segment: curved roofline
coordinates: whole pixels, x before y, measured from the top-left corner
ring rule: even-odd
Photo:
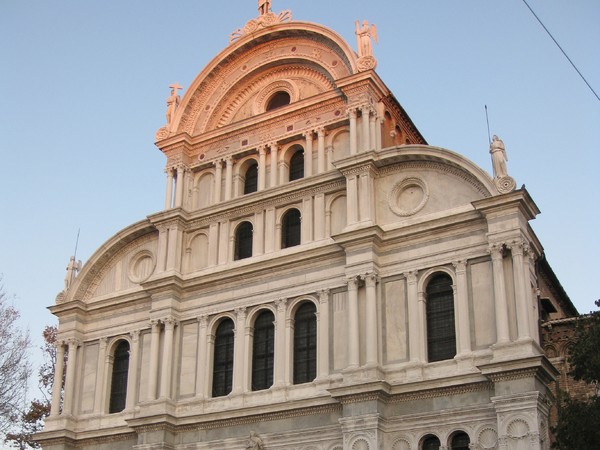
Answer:
[[[243,36],[226,47],[207,64],[196,77],[185,92],[175,115],[172,128],[180,132],[180,123],[186,109],[194,94],[215,69],[226,64],[237,55],[265,42],[287,36],[318,35],[333,43],[332,50],[344,57],[346,65],[351,75],[358,72],[357,63],[357,55],[347,42],[336,32],[322,25],[310,22],[296,21],[290,21],[263,28]],[[336,78],[331,74],[334,80]]]
[[[391,158],[393,152],[396,157],[403,159],[403,157],[420,156],[424,159],[435,160],[447,162],[473,175],[477,180],[488,192],[490,196],[499,195],[492,178],[486,171],[472,161],[458,153],[442,147],[418,144],[406,145],[391,147],[384,149],[379,152],[379,158],[382,159],[386,157],[386,153],[390,153]]]
[[[127,227],[119,231],[102,244],[90,257],[83,266],[81,271],[76,278],[73,286],[68,290],[65,298],[62,303],[77,299],[82,300],[96,276],[115,254],[132,242],[140,237],[156,231],[156,227],[146,218]]]

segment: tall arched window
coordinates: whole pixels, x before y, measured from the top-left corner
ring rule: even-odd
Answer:
[[[281,237],[281,248],[286,248],[299,245],[301,241],[301,215],[299,210],[295,209],[291,209],[286,212],[282,218]]]
[[[446,274],[438,274],[433,277],[428,284],[426,290],[427,304],[426,308],[427,326],[427,338],[428,360],[431,362],[452,359],[456,354],[456,344],[453,291],[451,277]]]
[[[294,345],[293,380],[294,384],[299,384],[313,381],[316,376],[317,350],[317,336],[316,307],[314,303],[310,302],[304,302],[297,310],[294,317]]]
[[[274,317],[271,311],[264,311],[257,316],[254,326],[252,364],[252,391],[267,389],[273,384],[274,356]]]
[[[244,181],[244,194],[252,193],[257,191],[258,185],[258,166],[256,163],[252,163],[246,171]]]
[[[252,251],[253,227],[250,222],[242,222],[237,228],[235,234],[235,244],[234,259],[237,260],[247,258],[252,256]]]
[[[126,341],[121,341],[116,347],[114,352],[113,359],[109,408],[109,413],[116,413],[125,410],[127,391],[127,386],[129,363],[129,343]]]
[[[451,439],[450,446],[450,450],[469,450],[470,438],[465,432],[460,431],[453,434]]]
[[[439,450],[441,445],[439,438],[433,435],[428,435],[423,439],[422,443],[421,450]]]
[[[292,156],[290,160],[289,167],[289,181],[293,181],[298,179],[302,179],[304,176],[304,150],[299,148]]]
[[[234,325],[232,319],[225,319],[218,326],[215,334],[213,366],[212,396],[217,397],[224,396],[230,393],[232,389],[234,352]]]

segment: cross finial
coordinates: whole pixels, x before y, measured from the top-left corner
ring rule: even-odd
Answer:
[[[182,85],[181,87],[177,82],[168,86],[175,91],[176,94],[178,90],[183,89]]]
[[[267,14],[271,12],[271,0],[258,0],[258,7],[259,15],[263,15]]]

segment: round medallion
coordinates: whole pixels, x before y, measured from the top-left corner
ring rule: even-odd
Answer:
[[[389,207],[395,214],[403,217],[413,215],[420,211],[425,205],[429,197],[428,188],[424,181],[415,177],[411,177],[403,180],[394,186],[390,194],[389,201]]]
[[[140,283],[147,280],[153,273],[156,263],[153,253],[147,250],[140,251],[132,257],[130,261],[128,275],[131,282]]]

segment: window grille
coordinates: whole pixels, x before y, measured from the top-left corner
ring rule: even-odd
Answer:
[[[293,370],[294,384],[299,384],[313,381],[316,376],[317,350],[317,341],[316,306],[311,302],[304,302],[298,309],[295,315],[294,326],[294,366]]]
[[[296,209],[291,209],[286,212],[282,219],[282,248],[286,248],[299,245],[301,241],[301,218],[300,211]]]
[[[234,259],[237,260],[247,258],[252,256],[252,243],[253,227],[250,222],[242,222],[238,227],[236,231],[235,244],[235,250]]]
[[[252,371],[252,391],[267,389],[273,384],[274,356],[274,315],[269,311],[263,311],[257,318],[254,325],[253,344]]]
[[[111,387],[109,406],[109,413],[116,413],[124,410],[126,404],[127,386],[129,363],[129,343],[126,341],[121,341],[117,346],[114,353],[113,361]]]
[[[258,187],[258,165],[254,162],[247,170],[245,174],[244,187],[244,194],[252,193],[257,191]]]
[[[233,374],[234,348],[234,326],[233,321],[229,319],[225,319],[218,326],[215,336],[213,366],[213,372],[212,395],[214,397],[224,396],[230,393],[232,388]]]
[[[292,181],[304,178],[304,151],[301,149],[296,151],[290,160],[289,173],[289,181]]]
[[[426,313],[427,319],[427,338],[428,360],[431,362],[452,359],[456,353],[456,345],[453,292],[452,284],[452,280],[446,273],[437,275],[428,283],[426,291],[427,299]]]

